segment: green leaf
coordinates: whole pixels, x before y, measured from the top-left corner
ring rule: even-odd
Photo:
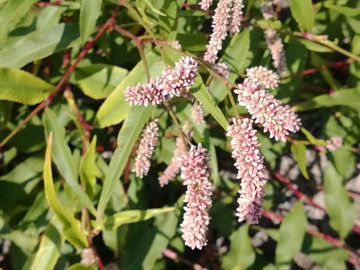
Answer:
[[[350,254],[348,250],[341,249],[336,247],[330,243],[323,239],[315,236],[306,235],[304,239],[303,247],[301,252],[308,255],[311,260],[319,265],[322,269],[337,270],[342,269],[346,269],[346,261]]]
[[[16,68],[20,68],[33,61],[42,59],[56,52],[64,50],[70,46],[74,45],[79,36],[78,25],[76,24],[66,24],[62,23],[48,29],[44,32],[36,32],[21,38],[14,43],[7,46],[0,50],[0,67]]]
[[[81,40],[82,44],[85,44],[89,37],[92,33],[96,24],[96,22],[101,12],[101,8],[102,0],[83,0],[82,2],[81,0],[80,14],[80,18],[79,23]]]
[[[301,131],[303,132],[307,139],[311,144],[316,145],[326,146],[326,141],[324,140],[315,138],[312,134],[303,127],[301,127]]]
[[[197,76],[195,79],[195,83],[194,84],[191,88],[191,92],[194,96],[202,105],[204,109],[210,113],[223,128],[225,131],[229,124],[226,118],[218,106],[217,106],[215,101],[206,88],[201,76]]]
[[[233,232],[230,238],[231,243],[230,248],[227,254],[223,257],[222,264],[222,269],[228,270],[239,269],[248,269],[252,266],[255,261],[255,252],[252,246],[251,239],[248,234],[249,224],[246,223],[240,227],[237,231]]]
[[[29,0],[25,1],[21,0],[8,0],[4,3],[0,4],[0,26],[1,24],[0,33],[0,39],[1,43],[5,41],[8,33],[15,28],[17,24],[29,11],[33,4],[37,2],[37,0]]]
[[[238,78],[239,74],[243,73],[245,68],[244,64],[249,52],[250,46],[250,33],[248,29],[242,29],[241,34],[235,34],[231,40],[230,44],[225,50],[222,60],[229,68],[231,72],[229,76],[228,81],[233,82]],[[223,101],[227,95],[226,87],[221,81],[217,80],[213,80],[210,85],[210,89],[216,100],[219,102]]]
[[[60,173],[64,178],[66,182],[71,188],[81,201],[88,209],[95,216],[96,211],[94,206],[90,199],[81,187],[78,182],[78,171],[76,165],[72,156],[71,151],[65,140],[65,130],[59,123],[54,112],[49,108],[45,108],[43,116],[43,123],[45,128],[45,132],[47,137],[49,136],[51,131],[53,134],[53,138],[52,157]]]
[[[89,195],[93,194],[94,189],[96,184],[96,148],[97,137],[95,135],[91,143],[81,161],[79,175],[80,173],[80,178],[84,186],[86,191]]]
[[[120,83],[127,77],[128,71],[125,69],[115,66],[108,65],[104,64],[95,64],[84,67],[80,67],[75,69],[75,75],[77,84],[86,95],[94,99],[102,99],[107,98]]]
[[[354,17],[360,14],[360,10],[355,8],[350,7],[346,7],[338,5],[335,5],[330,2],[326,2],[328,1],[324,2],[323,6],[327,8],[335,11],[346,16],[350,17]]]
[[[350,107],[360,112],[360,87],[359,89],[355,89],[343,90],[337,91],[332,94],[326,94],[318,96],[299,105],[292,107],[292,109],[296,112],[311,110],[323,107],[341,106],[345,106]]]
[[[147,220],[153,217],[167,212],[172,211],[176,208],[173,207],[169,207],[165,208],[154,209],[140,210],[131,210],[123,211],[114,215],[110,217],[107,217],[104,224],[104,228],[107,230],[113,230],[120,226],[124,224],[133,223],[141,221]]]
[[[61,230],[62,225],[58,218],[55,217],[50,220],[50,222],[45,232],[42,236],[41,240],[40,245],[37,251],[34,259],[31,265],[30,270],[46,269],[53,269],[60,256],[60,250],[65,241],[64,237]]]
[[[42,168],[44,160],[42,156],[33,155],[18,165],[12,170],[8,173],[0,177],[0,209],[6,211],[10,210],[16,205],[18,201],[22,199],[32,191],[36,185],[40,182],[42,173]]]
[[[143,128],[145,124],[150,117],[153,107],[151,106],[147,107],[139,106],[132,106],[129,112],[119,133],[118,138],[118,147],[115,151],[113,156],[110,161],[110,163],[105,179],[98,206],[98,210],[96,215],[97,219],[97,223],[101,226],[104,213],[106,206],[109,201],[111,196],[113,193],[113,189],[116,181],[118,181],[122,173],[126,163],[131,153],[131,151]]]
[[[356,157],[354,153],[346,149],[341,148],[336,150],[329,153],[330,157],[329,158],[333,163],[336,169],[340,174],[342,176],[347,180],[348,179],[352,176],[356,167]]]
[[[80,228],[80,222],[76,219],[64,209],[61,203],[58,199],[55,191],[54,186],[52,175],[51,162],[52,134],[51,132],[47,143],[47,147],[45,156],[44,171],[44,186],[46,198],[50,207],[63,225],[63,232],[69,242],[71,242],[74,246],[82,248],[86,248],[88,245],[87,240],[84,234]]]
[[[291,150],[302,174],[307,180],[309,180],[309,176],[307,172],[306,161],[306,149],[305,145],[296,143],[293,143],[291,146]]]
[[[98,111],[96,115],[96,121],[100,128],[106,127],[108,126],[117,124],[123,121],[128,112],[130,108],[129,104],[124,98],[124,92],[127,86],[134,86],[140,83],[145,83],[147,80],[146,73],[144,68],[144,64],[141,60],[132,70],[128,75],[116,88],[108,97],[101,106]],[[159,60],[159,56],[153,52],[151,52],[146,55],[146,60],[148,68],[150,72],[150,76],[153,77],[160,75],[164,66],[162,62],[156,62]]]
[[[346,189],[343,184],[343,178],[337,171],[332,163],[328,159],[324,174],[324,197],[326,209],[328,214],[330,218],[330,226],[336,231],[337,231],[341,238],[344,238],[348,234],[352,227],[355,217],[355,207],[353,202],[349,196]]]
[[[312,5],[312,1],[310,0],[289,0],[291,12],[295,20],[299,25],[300,28],[303,28],[308,31],[311,31],[312,28],[314,23],[314,11]]]
[[[300,200],[290,211],[286,216],[280,227],[279,232],[279,236],[277,245],[276,250],[276,256],[275,260],[278,270],[290,269],[294,257],[301,249],[304,237],[305,236],[308,223],[307,222],[307,217],[305,212],[301,201]]]
[[[49,96],[54,87],[50,84],[44,81],[25,71],[16,69],[0,68],[0,100],[7,100],[29,105],[33,105],[39,103]]]
[[[170,0],[166,0],[162,9],[166,15],[167,16],[163,16],[159,17],[159,28],[161,36],[165,39],[171,41],[175,40],[176,34],[177,34],[175,30],[175,21],[177,16],[178,8],[176,1]]]

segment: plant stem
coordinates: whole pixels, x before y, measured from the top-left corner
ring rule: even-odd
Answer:
[[[115,21],[116,12],[115,10],[111,18],[105,23],[97,34],[91,41],[86,44],[81,52],[75,61],[66,72],[60,81],[56,86],[49,96],[32,111],[25,119],[25,120],[18,125],[0,144],[0,148],[4,146],[8,141],[24,127],[32,118],[35,115],[39,112],[44,108],[50,105],[55,95],[61,88],[66,82],[71,73],[73,72],[78,64],[87,54],[89,50],[93,47],[95,43],[105,32],[109,27],[113,25]]]

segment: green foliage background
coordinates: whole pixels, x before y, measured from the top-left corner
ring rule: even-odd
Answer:
[[[355,205],[345,185],[358,171],[356,166],[359,153],[360,123],[360,2],[356,0],[321,1],[289,0],[290,8],[277,9],[277,18],[267,20],[262,17],[259,8],[262,1],[246,0],[241,33],[226,37],[220,60],[228,65],[231,71],[228,82],[242,82],[246,68],[260,65],[274,69],[263,33],[268,28],[276,29],[284,42],[288,71],[282,75],[281,85],[272,93],[299,114],[303,121],[303,128],[285,143],[271,139],[259,129],[258,138],[272,179],[266,184],[265,213],[259,225],[238,224],[234,215],[240,182],[231,177],[234,163],[225,130],[235,110],[247,117],[247,111],[239,106],[232,108],[223,80],[208,66],[202,65],[191,91],[205,109],[206,123],[193,126],[195,143],[201,142],[210,152],[212,170],[211,179],[215,187],[207,247],[200,251],[192,251],[184,246],[179,225],[182,220],[184,187],[179,176],[165,188],[160,188],[157,179],[169,163],[175,149],[176,128],[164,106],[130,107],[124,98],[125,87],[147,82],[147,71],[152,78],[160,75],[166,65],[172,66],[182,55],[190,55],[200,60],[208,41],[212,14],[201,11],[196,0],[121,0],[83,0],[46,2],[14,0],[1,0],[0,8],[0,238],[11,241],[11,248],[0,263],[3,269],[77,269],[102,269],[100,261],[117,269],[192,269],[196,263],[209,269],[293,269],[295,255],[301,252],[323,269],[345,269],[360,264],[360,254],[354,250],[360,248],[348,239],[358,236],[360,230],[355,226]],[[138,139],[145,123],[159,116],[160,140],[154,154],[149,175],[140,180],[130,172]],[[311,199],[322,188],[324,193],[324,210],[326,214],[322,226],[308,218],[304,205],[313,204]],[[301,173],[295,185],[279,174],[281,157],[291,155]],[[322,182],[317,184],[306,160],[306,152],[311,149],[328,161],[321,174]],[[191,104],[180,98],[173,100],[172,105],[181,124],[191,118]],[[82,249],[95,246],[99,261],[89,265],[80,263]],[[336,135],[344,139],[344,147],[332,152],[325,151],[326,140]],[[260,229],[270,237],[273,245],[253,246],[251,239]],[[281,211],[279,205],[284,202],[289,187],[296,202],[290,211]],[[167,44],[178,39],[183,50],[176,50]],[[175,259],[169,252],[175,252]]]

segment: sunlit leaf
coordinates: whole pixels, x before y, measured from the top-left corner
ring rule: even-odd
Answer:
[[[305,145],[301,144],[293,143],[291,146],[291,150],[297,163],[302,174],[307,180],[309,180],[309,176],[307,172],[306,161],[306,149]]]
[[[102,0],[83,0],[85,1],[81,1],[80,14],[80,21],[79,23],[81,40],[82,44],[84,44],[92,33],[94,29],[97,20],[100,15],[101,11],[101,6]]]
[[[291,12],[294,18],[301,28],[302,27],[306,29],[304,30],[311,31],[312,28],[314,23],[314,11],[312,5],[312,1],[310,0],[289,0]]]

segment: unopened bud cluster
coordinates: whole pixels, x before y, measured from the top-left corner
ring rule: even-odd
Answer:
[[[341,137],[332,137],[331,139],[326,141],[326,148],[330,151],[334,151],[342,147],[343,143],[343,141]]]
[[[174,68],[166,67],[161,76],[155,79],[151,79],[147,84],[139,84],[134,87],[127,87],[124,94],[126,100],[132,105],[139,105],[148,106],[148,104],[160,104],[165,101],[169,100],[175,96],[179,97],[185,92],[189,90],[190,86],[194,84],[194,80],[197,75],[198,64],[194,58],[186,56],[181,58],[178,62],[176,62]]]

